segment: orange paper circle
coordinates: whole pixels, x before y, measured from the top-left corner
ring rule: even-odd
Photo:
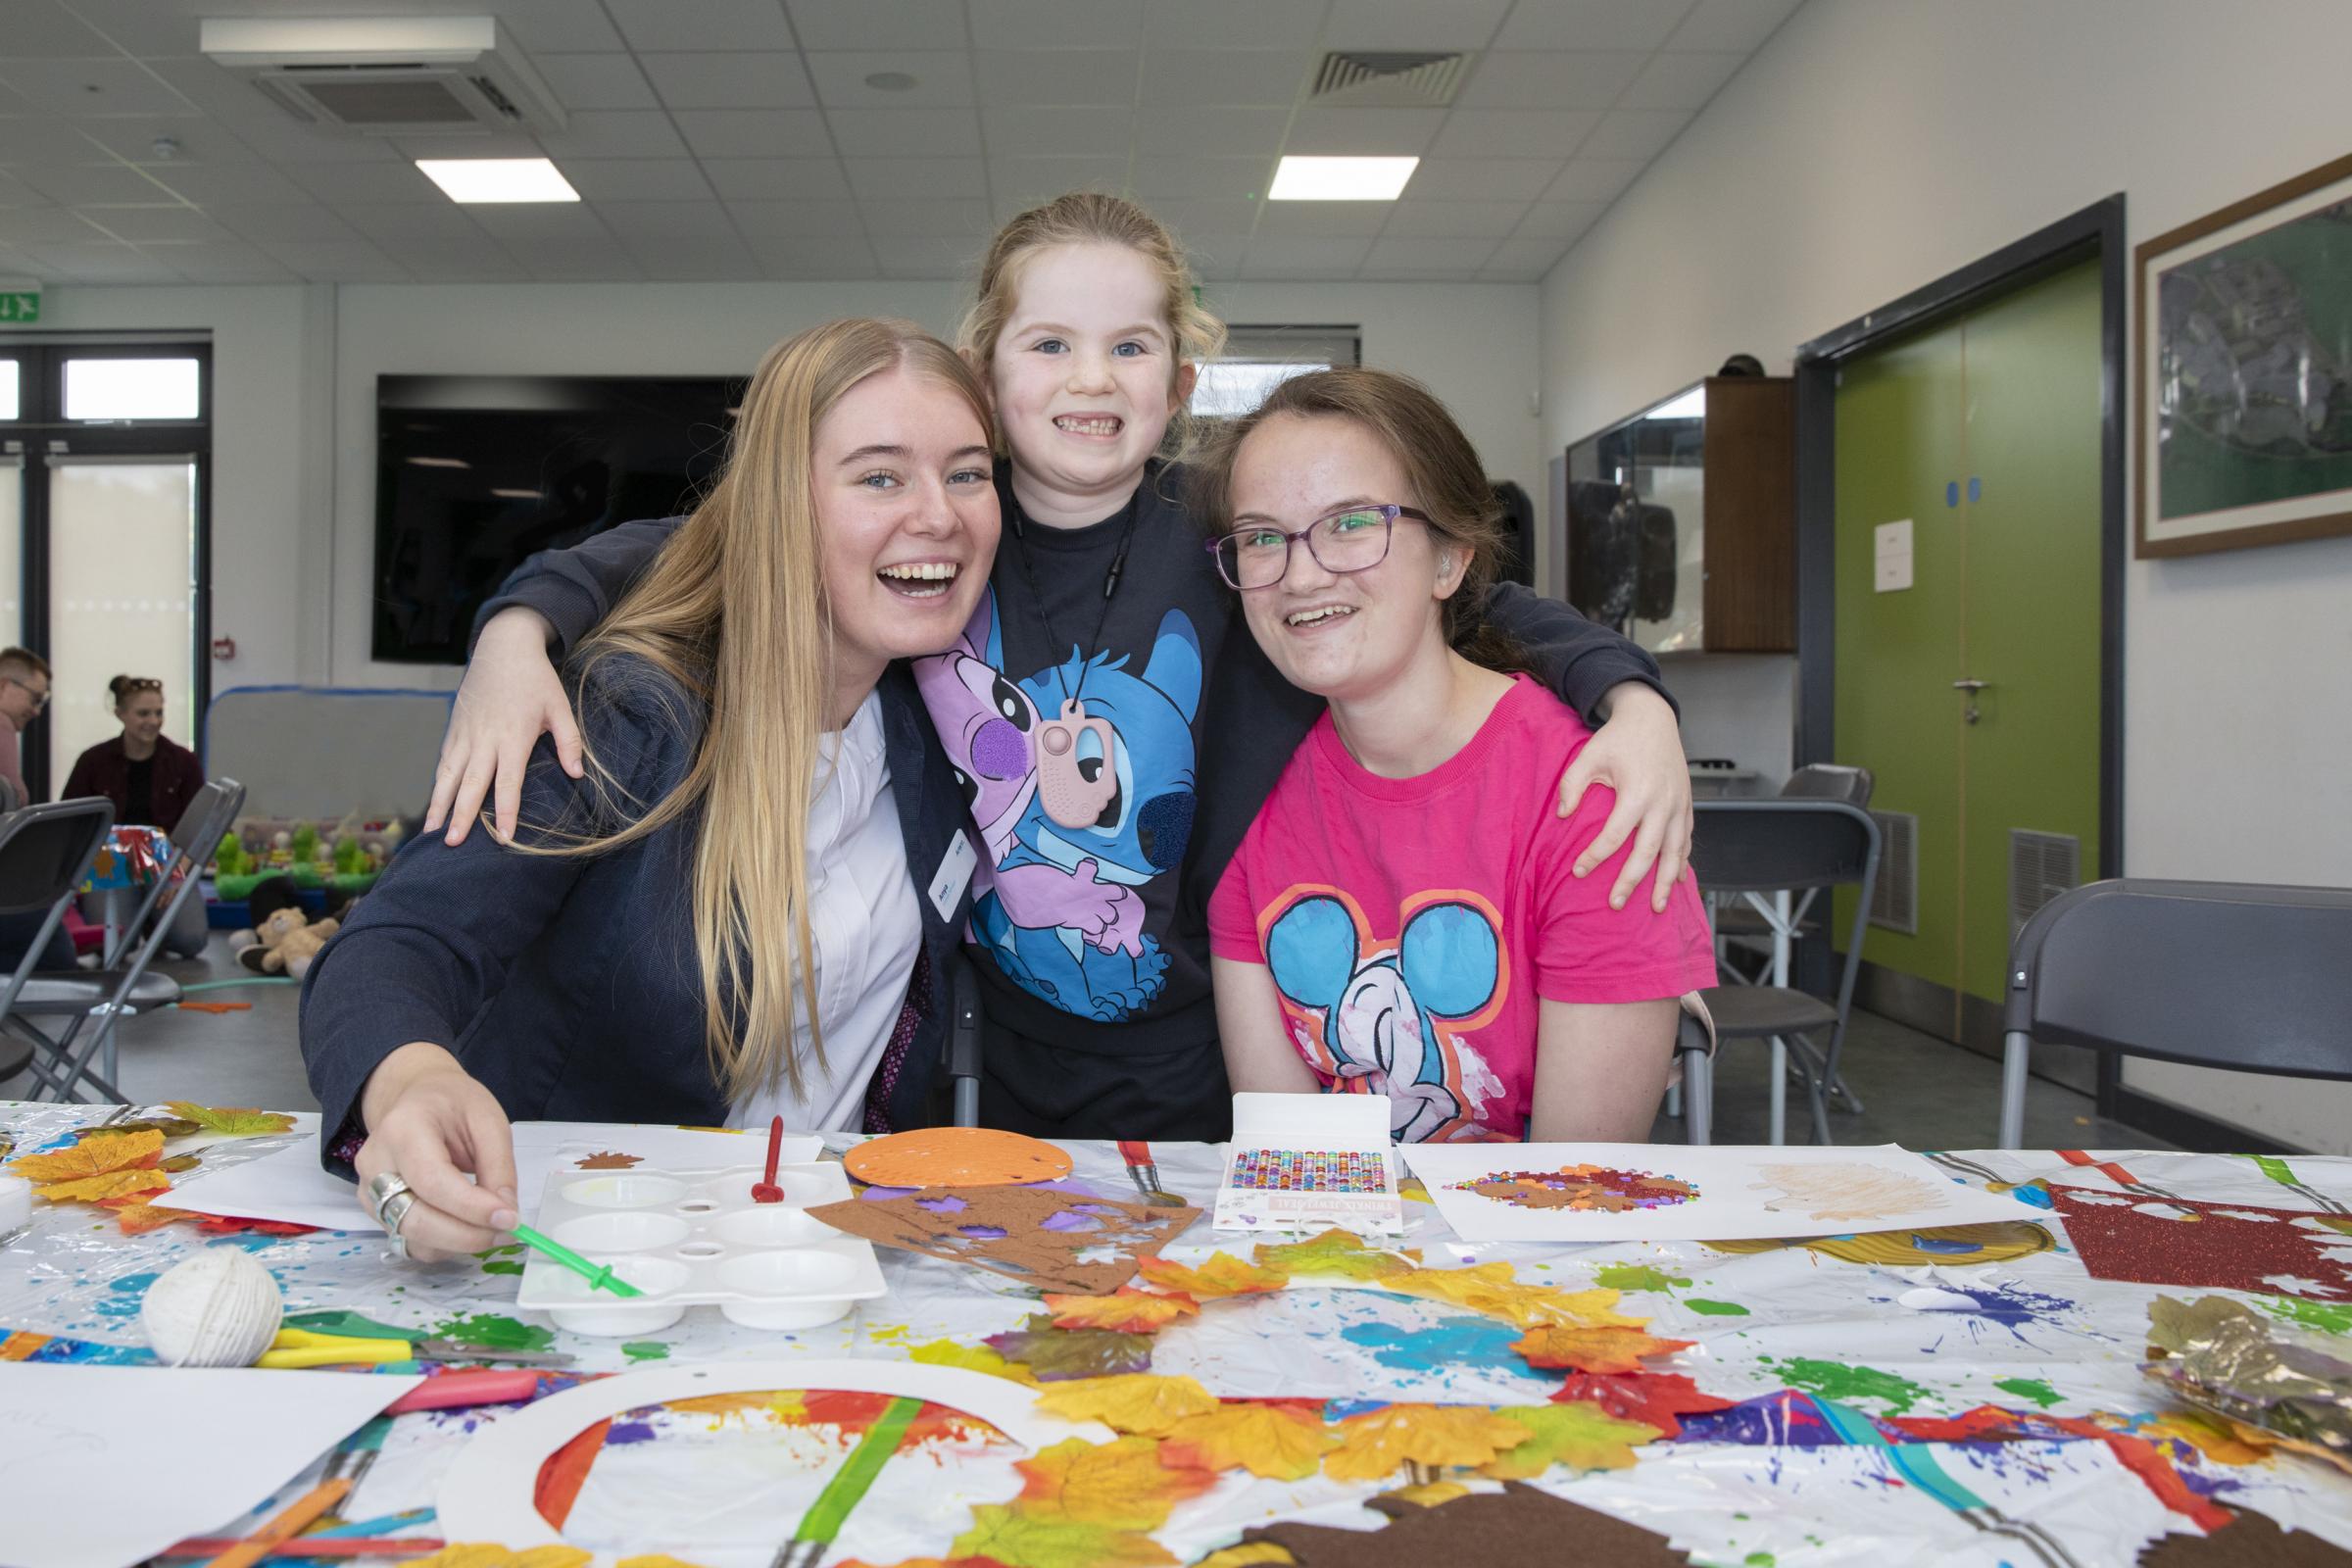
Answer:
[[[850,1174],[872,1186],[900,1187],[1006,1185],[1056,1180],[1069,1174],[1073,1166],[1069,1154],[1052,1144],[1018,1134],[994,1129],[948,1127],[895,1134],[860,1144],[846,1152],[843,1163]]]

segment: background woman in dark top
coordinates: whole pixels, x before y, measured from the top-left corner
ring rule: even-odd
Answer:
[[[198,756],[162,735],[166,708],[162,680],[119,674],[109,684],[122,734],[87,748],[74,763],[63,792],[64,798],[106,797],[114,803],[118,822],[153,825],[168,832],[176,826],[190,801],[207,780]]]

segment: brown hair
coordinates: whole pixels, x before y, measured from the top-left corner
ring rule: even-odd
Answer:
[[[1169,333],[1172,363],[1202,365],[1220,353],[1227,333],[1223,322],[1201,303],[1190,263],[1172,232],[1147,210],[1119,196],[1074,191],[1017,215],[1000,229],[984,253],[975,298],[959,324],[957,342],[986,380],[1028,262],[1043,250],[1067,245],[1101,244],[1121,246],[1138,253],[1152,266],[1162,287],[1162,317]],[[1180,409],[1171,420],[1161,451],[1171,457],[1184,451],[1193,432],[1189,414]]]
[[[644,661],[709,708],[688,772],[670,793],[640,815],[614,777],[590,755],[591,792],[603,812],[635,819],[593,838],[553,832],[535,848],[542,854],[593,854],[640,840],[699,808],[689,899],[705,1004],[705,1040],[714,1077],[733,1101],[780,1076],[801,1093],[803,1064],[792,1053],[794,983],[805,1000],[817,1063],[823,1063],[808,901],[808,809],[832,690],[830,614],[822,597],[818,521],[811,478],[815,429],[851,389],[872,376],[899,368],[961,394],[988,439],[995,435],[987,395],[973,371],[951,348],[908,320],[849,318],[806,330],[769,351],[744,394],[724,473],[638,583],[575,653],[571,664],[584,691],[599,664],[625,655]],[[623,668],[609,675],[612,688],[645,691]]]
[[[39,656],[22,647],[10,646],[0,649],[0,673],[14,669],[38,674],[46,678],[55,680],[50,665]]]
[[[160,679],[148,677],[137,677],[126,674],[119,674],[110,680],[108,688],[118,710],[140,691],[153,690],[160,694],[164,685]]]
[[[1475,448],[1440,400],[1418,381],[1398,373],[1363,368],[1341,368],[1297,375],[1278,384],[1256,411],[1223,424],[1208,447],[1191,466],[1195,510],[1214,538],[1233,526],[1232,473],[1241,448],[1250,434],[1273,416],[1353,419],[1396,455],[1406,472],[1411,501],[1430,517],[1429,528],[1440,542],[1468,550],[1469,559],[1455,591],[1442,605],[1442,625],[1452,648],[1473,662],[1506,672],[1526,667],[1526,652],[1490,622],[1484,611],[1500,557],[1512,534]]]

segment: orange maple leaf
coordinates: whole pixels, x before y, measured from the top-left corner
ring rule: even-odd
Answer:
[[[1170,1461],[1218,1472],[1242,1467],[1253,1475],[1280,1480],[1299,1480],[1315,1472],[1323,1454],[1338,1444],[1341,1436],[1323,1423],[1315,1411],[1289,1404],[1233,1400],[1212,1411],[1187,1417],[1173,1424],[1161,1449]]]
[[[164,1139],[161,1131],[150,1129],[122,1134],[93,1134],[71,1146],[50,1152],[24,1155],[9,1165],[13,1172],[36,1183],[62,1184],[126,1169],[152,1167],[160,1159]]]
[[[69,1181],[53,1183],[36,1188],[37,1195],[51,1201],[92,1201],[171,1189],[172,1182],[168,1174],[156,1169],[131,1168]]]
[[[1037,1399],[1037,1407],[1071,1420],[1099,1420],[1124,1434],[1163,1435],[1182,1419],[1217,1409],[1219,1401],[1192,1377],[1129,1374],[1055,1382],[1047,1387]]]
[[[1066,1329],[1090,1328],[1134,1333],[1152,1333],[1180,1316],[1197,1315],[1200,1307],[1191,1297],[1181,1294],[1157,1295],[1123,1286],[1111,1296],[1048,1294],[1042,1297],[1055,1327]]]
[[[1128,1436],[1101,1446],[1070,1438],[1016,1463],[1025,1485],[1013,1505],[1017,1511],[1036,1519],[1057,1519],[1126,1531],[1151,1531],[1165,1523],[1175,1504],[1209,1489],[1215,1476],[1207,1470],[1166,1464],[1160,1443],[1146,1437]]]
[[[1279,1290],[1289,1283],[1289,1275],[1281,1270],[1254,1266],[1220,1250],[1197,1268],[1150,1254],[1139,1259],[1139,1267],[1148,1281],[1165,1290],[1181,1292],[1198,1300],[1216,1299]]]
[[[1336,1481],[1374,1481],[1384,1478],[1407,1462],[1433,1467],[1483,1465],[1534,1436],[1529,1428],[1498,1416],[1486,1407],[1400,1403],[1348,1418],[1341,1423],[1342,1445],[1325,1458],[1324,1472]]]
[[[1545,1325],[1532,1329],[1512,1346],[1533,1367],[1572,1369],[1594,1374],[1622,1374],[1643,1371],[1642,1357],[1668,1354],[1693,1345],[1691,1341],[1660,1339],[1635,1328]]]
[[[155,1204],[135,1197],[127,1200],[105,1200],[102,1205],[116,1209],[120,1230],[126,1235],[142,1235],[175,1222],[200,1219],[199,1213]]]
[[[1378,1289],[1411,1297],[1444,1300],[1529,1329],[1549,1325],[1642,1327],[1648,1319],[1630,1317],[1612,1310],[1621,1297],[1616,1290],[1597,1288],[1574,1293],[1555,1287],[1527,1285],[1516,1281],[1514,1267],[1506,1261],[1460,1269],[1420,1269],[1377,1281]]]

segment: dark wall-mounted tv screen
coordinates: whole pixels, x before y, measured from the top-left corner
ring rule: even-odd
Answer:
[[[385,375],[378,377],[378,466],[373,591],[372,657],[383,662],[462,664],[474,615],[523,559],[538,551],[571,546],[615,523],[687,512],[719,472],[744,377],[580,377]]]

